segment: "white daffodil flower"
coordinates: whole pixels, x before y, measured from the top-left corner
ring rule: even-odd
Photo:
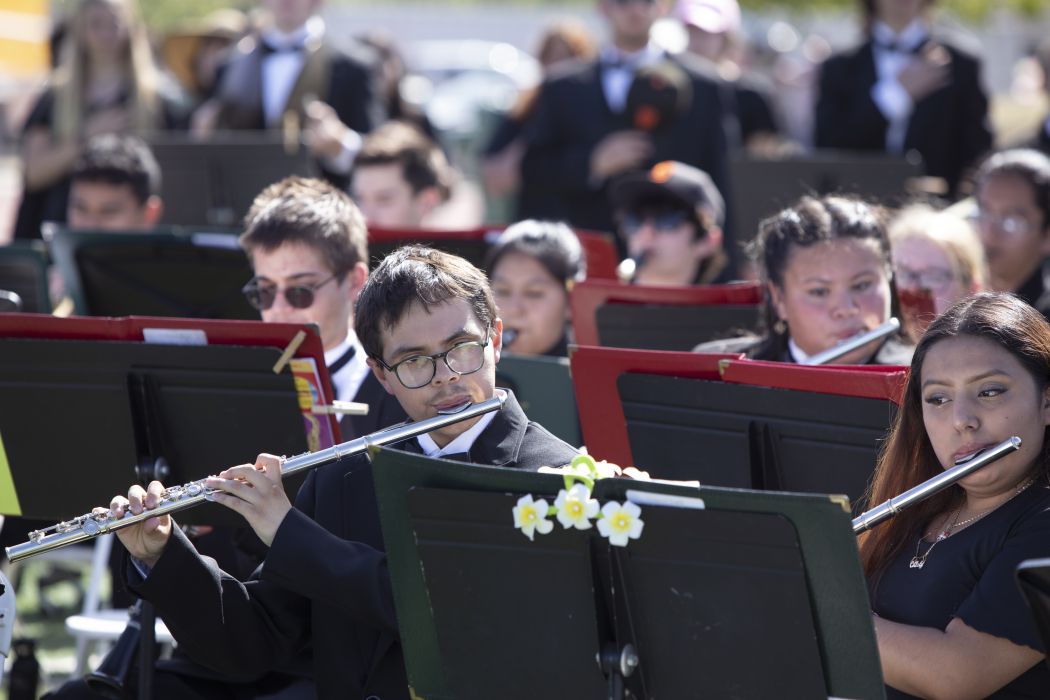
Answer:
[[[549,506],[545,499],[534,501],[531,495],[525,495],[520,498],[513,509],[514,525],[522,531],[530,540],[534,540],[534,533],[547,534],[553,529],[553,523],[547,517]]]
[[[602,536],[607,537],[612,545],[619,546],[626,546],[629,539],[636,539],[640,537],[644,524],[640,518],[641,510],[638,506],[630,502],[620,503],[614,501],[605,504],[601,510],[603,516],[598,522],[598,529]]]
[[[590,490],[583,484],[576,484],[567,490],[563,489],[559,492],[554,504],[557,509],[557,518],[566,530],[573,527],[582,530],[589,529],[591,525],[590,520],[596,517],[601,507],[597,500],[590,498]]]

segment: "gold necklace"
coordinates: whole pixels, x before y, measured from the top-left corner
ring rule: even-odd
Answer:
[[[922,569],[928,557],[935,546],[948,537],[955,531],[987,515],[1014,498],[1034,483],[1035,479],[1031,478],[1024,483],[1008,499],[994,508],[988,509],[960,522],[958,518],[961,513],[961,506],[954,511],[951,524],[941,531],[923,554],[919,556],[919,551],[923,543],[923,534],[919,537],[915,554],[909,563],[909,568]]]

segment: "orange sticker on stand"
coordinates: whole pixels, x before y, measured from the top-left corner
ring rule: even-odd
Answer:
[[[664,183],[672,178],[674,170],[674,163],[671,161],[663,161],[653,166],[650,172],[650,179],[656,183]]]

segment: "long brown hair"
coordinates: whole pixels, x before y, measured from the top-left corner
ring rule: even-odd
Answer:
[[[923,419],[921,388],[923,363],[930,348],[942,340],[962,336],[984,338],[995,343],[1015,357],[1029,373],[1041,390],[1050,384],[1050,325],[1037,310],[1011,294],[1003,293],[981,293],[959,302],[935,320],[926,331],[915,350],[901,406],[879,459],[867,496],[869,506],[877,505],[941,473],[942,469],[927,435]],[[928,499],[903,511],[887,523],[861,535],[859,546],[866,576],[878,575],[931,520],[961,503],[964,497],[963,488],[955,485]],[[1034,474],[1045,484],[1050,470],[1050,442],[1044,432],[1042,453],[1034,466]]]
[[[98,5],[109,6],[119,14],[127,27],[126,66],[132,129],[137,135],[144,135],[158,127],[160,114],[158,90],[160,75],[153,58],[146,29],[140,17],[134,0],[79,0],[70,20],[70,26],[53,79],[55,98],[55,116],[52,130],[56,143],[79,139],[86,110],[85,99],[90,59],[82,43],[84,16],[87,8]]]

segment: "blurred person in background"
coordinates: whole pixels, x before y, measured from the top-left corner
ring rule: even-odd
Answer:
[[[371,228],[406,230],[420,229],[425,226],[428,216],[440,205],[449,200],[454,174],[442,150],[425,134],[409,123],[392,121],[385,124],[366,137],[356,158],[351,176],[351,195]]]
[[[734,57],[736,44],[741,41],[741,14],[737,0],[677,0],[673,14],[684,25],[688,38],[687,51],[716,65],[719,74],[731,87],[740,124],[740,140],[749,151],[758,154],[775,153],[779,143],[779,129],[768,94],[769,90],[753,74],[746,72]]]
[[[522,181],[520,168],[525,149],[523,131],[525,123],[534,110],[539,93],[539,86],[522,93],[508,113],[502,117],[485,147],[482,165],[482,175],[485,188],[490,196],[499,197],[517,194],[517,210],[529,210],[538,206],[531,201],[543,191],[531,186],[529,181]],[[539,41],[536,56],[545,77],[550,76],[551,70],[572,60],[592,61],[597,53],[597,45],[587,28],[578,22],[568,20],[553,24],[544,31]]]
[[[193,117],[194,132],[203,136],[222,129],[275,129],[300,134],[316,158],[325,177],[340,188],[345,186],[363,135],[379,125],[385,117],[379,92],[377,59],[371,51],[357,42],[337,42],[330,36],[320,15],[322,0],[260,0],[261,8],[268,11],[272,21],[249,40],[239,42],[229,60],[222,68],[214,98],[202,104]]]
[[[531,117],[526,124],[526,151],[522,164],[522,177],[530,185],[544,190],[535,210],[522,208],[521,216],[565,220],[575,227],[600,231],[613,231],[614,222],[608,202],[608,185],[614,178],[633,170],[643,170],[663,160],[676,160],[706,170],[725,193],[729,144],[727,130],[737,133],[736,116],[724,103],[721,86],[710,65],[686,54],[670,55],[650,40],[651,26],[671,8],[666,0],[599,0],[598,8],[609,27],[611,41],[602,47],[596,60],[575,62],[553,72],[544,82]]]
[[[723,248],[724,199],[707,173],[682,163],[665,161],[644,172],[630,173],[612,182],[610,196],[619,233],[629,254],[618,270],[621,279],[637,284],[657,286],[683,286],[727,281],[727,257]]]
[[[992,138],[988,122],[988,100],[980,80],[981,62],[934,31],[931,14],[934,0],[860,0],[863,15],[865,42],[858,47],[830,57],[822,67],[816,114],[815,145],[819,148],[879,152],[902,155],[914,150],[922,156],[926,174],[944,180],[947,189],[942,193],[953,197],[966,170],[991,148]]]
[[[1035,52],[1035,58],[1041,70],[1043,90],[1049,104],[1050,102],[1050,38],[1045,38],[1038,46]],[[1050,156],[1050,106],[1040,127],[1029,145]]]
[[[841,196],[807,197],[762,222],[758,235],[748,248],[758,265],[766,287],[765,334],[760,337],[744,337],[704,343],[694,349],[700,352],[745,352],[750,359],[799,363],[859,334],[874,329],[893,316],[899,316],[889,243],[881,211],[861,199]],[[897,335],[868,343],[835,360],[833,364],[874,364],[901,365],[910,363],[912,348]]]
[[[224,8],[215,11],[198,20],[184,22],[165,35],[160,53],[167,68],[179,82],[195,106],[213,96],[218,80],[220,67],[226,61],[231,48],[249,32],[249,20],[242,11],[231,8]]]
[[[382,31],[372,31],[357,37],[360,42],[374,51],[378,58],[380,75],[379,86],[379,95],[388,119],[410,123],[433,139],[437,140],[437,134],[427,115],[421,108],[405,99],[401,92],[402,82],[407,74],[405,60],[394,38],[390,33]]]
[[[894,266],[894,276],[901,301],[905,331],[911,342],[916,343],[932,320],[960,300],[983,289],[987,279],[987,264],[979,238],[972,227],[964,220],[952,214],[937,211],[926,205],[913,205],[898,212],[889,223],[888,229]],[[923,309],[905,303],[909,295],[928,295],[931,308]]]
[[[69,172],[92,136],[108,133],[132,133],[143,135],[161,129],[179,127],[183,122],[182,97],[172,81],[166,80],[154,62],[145,27],[141,21],[134,0],[81,0],[73,6],[58,65],[25,122],[21,152],[24,171],[24,192],[16,226],[16,238],[40,238],[40,225],[45,221],[65,222],[69,188]]]
[[[571,319],[569,296],[572,285],[584,277],[583,249],[572,229],[564,223],[526,220],[512,225],[502,232],[489,252],[485,264],[500,317],[504,322],[503,338],[504,350],[518,354],[566,357]]]
[[[977,205],[976,220],[978,231],[987,257],[989,269],[989,290],[1015,293],[1050,318],[1050,282],[1047,278],[1046,259],[1050,252],[1050,157],[1031,149],[1012,149],[995,154],[982,164],[975,177],[975,193]]]
[[[71,229],[98,231],[149,231],[158,224],[163,212],[163,203],[160,196],[161,174],[159,166],[148,146],[140,139],[130,135],[104,134],[91,139],[73,167],[67,216],[67,226]]]

